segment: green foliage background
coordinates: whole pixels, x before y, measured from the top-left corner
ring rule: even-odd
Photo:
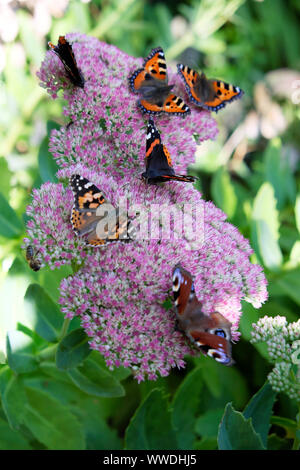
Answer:
[[[300,289],[300,251],[299,134],[300,106],[293,99],[295,81],[300,80],[300,46],[299,35],[300,3],[296,0],[213,0],[152,1],[140,0],[99,0],[93,1],[65,0],[65,7],[49,13],[50,23],[44,30],[34,22],[34,2],[16,2],[10,26],[17,25],[15,37],[4,36],[0,47],[0,64],[2,68],[0,83],[0,256],[1,260],[0,367],[0,449],[275,449],[297,447],[300,439],[296,403],[281,394],[276,395],[265,381],[270,370],[265,345],[251,345],[249,341],[252,322],[265,315],[285,315],[290,322],[299,319]],[[86,338],[77,320],[66,324],[56,302],[61,279],[71,273],[70,268],[35,273],[29,269],[21,249],[26,223],[25,207],[29,204],[31,190],[46,181],[55,181],[55,165],[48,151],[48,140],[51,129],[65,124],[62,114],[63,99],[52,101],[39,86],[35,73],[44,57],[48,39],[56,44],[58,36],[73,31],[81,31],[113,44],[130,54],[145,57],[152,47],[163,46],[169,65],[180,59],[194,68],[204,69],[209,77],[217,77],[233,83],[245,90],[244,98],[217,114],[220,132],[216,142],[200,145],[192,171],[200,176],[199,190],[227,213],[229,220],[250,240],[255,252],[252,261],[263,264],[269,284],[269,301],[258,311],[245,302],[241,324],[242,339],[233,348],[235,367],[226,368],[205,357],[187,358],[187,368],[153,382],[137,383],[125,368],[109,371],[98,354],[89,351]]]

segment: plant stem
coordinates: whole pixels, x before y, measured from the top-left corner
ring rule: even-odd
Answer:
[[[71,318],[66,318],[64,321],[61,332],[59,339],[60,342],[62,339],[66,334],[71,320],[69,319]]]

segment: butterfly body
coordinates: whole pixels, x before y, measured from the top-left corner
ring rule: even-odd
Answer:
[[[73,52],[71,44],[66,40],[64,36],[59,36],[58,44],[56,46],[49,42],[48,44],[60,59],[64,66],[66,72],[69,78],[74,85],[79,87],[84,88],[85,81],[81,71],[78,67],[75,56]]]
[[[138,102],[138,106],[143,113],[154,114],[159,114],[162,112],[170,113],[183,116],[190,112],[188,106],[184,103],[183,99],[170,92],[174,86],[168,84],[167,68],[163,49],[159,47],[152,50],[147,58],[145,59],[143,67],[135,71],[129,78],[130,89],[135,93],[140,94],[140,99]]]
[[[26,249],[26,259],[31,269],[36,272],[36,271],[40,270],[41,266],[41,264],[39,260],[37,259],[38,251],[36,253],[32,245],[28,245]]]
[[[160,135],[152,119],[150,118],[148,123],[146,145],[146,171],[141,175],[148,184],[156,184],[161,182],[165,182],[169,180],[174,180],[188,182],[194,182],[196,178],[186,175],[176,175],[172,163],[170,155],[165,145],[162,143]]]
[[[105,198],[102,192],[92,183],[87,179],[79,175],[72,175],[70,182],[74,196],[74,204],[71,216],[71,221],[73,229],[78,236],[84,237],[87,245],[92,246],[102,246],[109,242],[120,240],[124,241],[128,241],[128,237],[133,237],[134,231],[131,224],[123,214],[120,214],[119,208],[114,208]],[[99,213],[99,208],[103,206],[103,213]]]
[[[215,312],[209,315],[205,315],[202,310],[202,305],[197,298],[195,294],[194,283],[190,273],[182,268],[180,264],[175,266],[173,273],[173,289],[174,299],[177,310],[177,329],[183,332],[189,339],[202,353],[215,359],[216,361],[226,365],[231,365],[233,362],[231,355],[231,323],[219,313]]]
[[[236,99],[241,98],[244,93],[239,87],[224,82],[220,80],[208,80],[203,72],[200,74],[189,67],[182,64],[178,64],[177,67],[179,75],[181,76],[185,84],[185,87],[190,99],[195,105],[211,111],[215,111],[216,112],[226,106],[226,104],[231,102]]]

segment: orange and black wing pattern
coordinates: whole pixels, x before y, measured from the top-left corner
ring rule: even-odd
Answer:
[[[186,182],[194,182],[196,178],[186,175],[176,175],[172,163],[169,151],[162,143],[160,135],[152,119],[150,118],[148,123],[146,145],[146,171],[141,175],[148,184],[153,184],[174,180]]]
[[[215,111],[216,112],[224,107],[229,103],[237,99],[241,98],[244,93],[239,87],[224,82],[220,80],[208,80],[203,73],[200,75],[194,70],[189,67],[182,64],[177,64],[178,74],[182,77],[185,84],[185,87],[190,99],[195,105],[211,111]]]
[[[163,49],[159,47],[152,50],[148,57],[144,61],[143,67],[135,71],[129,78],[129,85],[132,92],[140,94],[141,98],[138,102],[138,106],[143,113],[154,114],[159,114],[163,112],[184,116],[190,112],[188,106],[184,103],[183,99],[170,92],[174,85],[168,85],[167,67]]]
[[[84,236],[88,245],[98,246],[99,245],[104,245],[106,241],[105,239],[99,239],[96,235],[96,226],[99,220],[96,214],[97,208],[106,201],[102,193],[95,185],[85,178],[79,175],[72,175],[70,182],[74,196],[74,204],[71,215],[71,221],[73,229],[77,235]]]
[[[150,80],[158,80],[166,84],[167,84],[168,80],[167,75],[167,68],[164,53],[162,48],[159,47],[152,50],[149,55],[145,60],[142,68],[135,71],[129,78],[130,87],[133,92],[138,93],[140,89],[144,84],[145,87]]]
[[[87,246],[104,246],[107,242],[122,241],[128,241],[136,236],[134,227],[124,214],[120,215],[119,209],[113,207],[105,198],[102,192],[92,183],[87,179],[79,175],[71,175],[70,182],[74,197],[74,204],[71,215],[71,221],[74,232],[79,236],[84,238]],[[97,215],[97,209],[105,203],[105,215]],[[105,216],[105,223],[99,227],[98,223],[104,221]]]
[[[142,98],[138,103],[139,108],[145,113],[152,114],[159,114],[162,112],[170,113],[178,115],[185,115],[190,112],[190,110],[183,100],[183,99],[173,94],[169,94],[163,101],[159,101],[156,103],[152,103]]]
[[[71,44],[66,40],[64,36],[59,36],[58,44],[56,46],[49,42],[48,44],[57,55],[60,59],[64,66],[66,72],[69,78],[74,85],[79,87],[84,88],[85,81],[80,69],[78,68],[75,56],[73,52]]]

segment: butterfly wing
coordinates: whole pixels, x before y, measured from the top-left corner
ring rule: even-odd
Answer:
[[[202,314],[202,316],[198,315],[194,317],[192,322],[187,329],[186,334],[195,344],[199,348],[203,354],[208,356],[225,365],[232,365],[233,363],[231,352],[231,323],[223,316],[217,312],[207,315]]]
[[[137,70],[129,77],[130,87],[133,92],[139,92],[144,87],[153,86],[154,81],[159,81],[163,85],[167,85],[168,80],[167,73],[167,69],[166,62],[163,50],[160,46],[159,48],[152,49],[149,55],[144,61],[143,67]]]
[[[189,67],[182,64],[177,64],[178,74],[182,77],[185,84],[185,87],[191,101],[196,105],[205,109],[216,112],[230,102],[241,97],[243,95],[243,91],[238,87],[219,80],[208,80],[203,73],[200,75],[194,70]]]
[[[154,114],[159,114],[163,112],[171,113],[179,115],[186,115],[190,110],[183,100],[170,92],[174,85],[168,85],[167,67],[163,49],[159,47],[152,50],[147,58],[145,59],[143,68],[137,70],[129,78],[130,87],[132,91],[141,95],[141,99],[138,101],[138,105],[143,113]]]
[[[209,80],[210,83],[213,89],[215,94],[215,98],[211,101],[207,100],[205,103],[205,107],[210,110],[215,111],[219,110],[227,104],[233,101],[242,97],[244,93],[240,88],[222,81],[218,80]]]
[[[164,97],[156,99],[156,102],[152,102],[148,99],[142,99],[138,101],[138,105],[143,113],[154,114],[159,114],[163,112],[169,113],[177,115],[186,116],[190,111],[189,107],[184,103],[183,99],[171,93]]]
[[[144,68],[147,74],[148,73],[157,80],[167,83],[168,81],[167,71],[167,67],[164,53],[163,48],[159,47],[152,50],[144,62]]]
[[[177,310],[178,316],[183,316],[187,309],[188,305],[194,302],[195,297],[195,293],[193,280],[190,274],[185,270],[184,270],[180,264],[175,266],[173,273],[173,292],[174,300]]]
[[[74,85],[79,87],[84,88],[85,81],[83,76],[79,68],[78,68],[74,53],[73,52],[71,44],[66,40],[64,36],[60,36],[58,42],[56,46],[49,42],[49,45],[58,56],[63,64],[65,69],[70,79]]]
[[[202,311],[201,304],[196,297],[193,280],[191,275],[188,271],[184,270],[179,263],[173,270],[173,291],[174,299],[177,310],[177,315],[179,327],[203,354],[212,357],[218,362],[228,365],[233,363],[231,355],[231,323],[220,314],[216,312],[210,315],[204,315]]]
[[[190,182],[195,180],[191,177],[182,175],[176,175],[173,168],[170,154],[166,146],[162,144],[160,134],[155,126],[154,121],[150,118],[148,123],[146,145],[146,170],[142,175],[149,184],[155,184],[159,182],[163,182],[169,180],[174,180]]]
[[[73,230],[80,236],[84,236],[88,234],[92,234],[93,238],[99,218],[96,214],[97,208],[106,201],[102,193],[95,185],[85,178],[79,175],[72,175],[70,182],[74,197],[74,206],[72,210],[71,219]]]
[[[177,69],[179,74],[182,78],[184,82],[186,90],[188,94],[190,99],[194,104],[199,105],[202,103],[201,97],[199,95],[197,84],[199,83],[200,77],[198,73],[194,70],[189,67],[182,64],[177,64]]]
[[[102,192],[92,183],[87,179],[79,175],[74,175],[70,178],[70,182],[74,196],[74,205],[71,216],[71,221],[73,229],[77,235],[85,237],[87,245],[94,246],[105,245],[106,242],[111,242],[120,240],[127,241],[135,237],[135,230],[133,225],[124,215],[119,213],[119,209],[115,209],[112,205],[107,202]],[[105,203],[105,214],[98,215],[97,209]],[[100,225],[99,222],[106,222]]]

